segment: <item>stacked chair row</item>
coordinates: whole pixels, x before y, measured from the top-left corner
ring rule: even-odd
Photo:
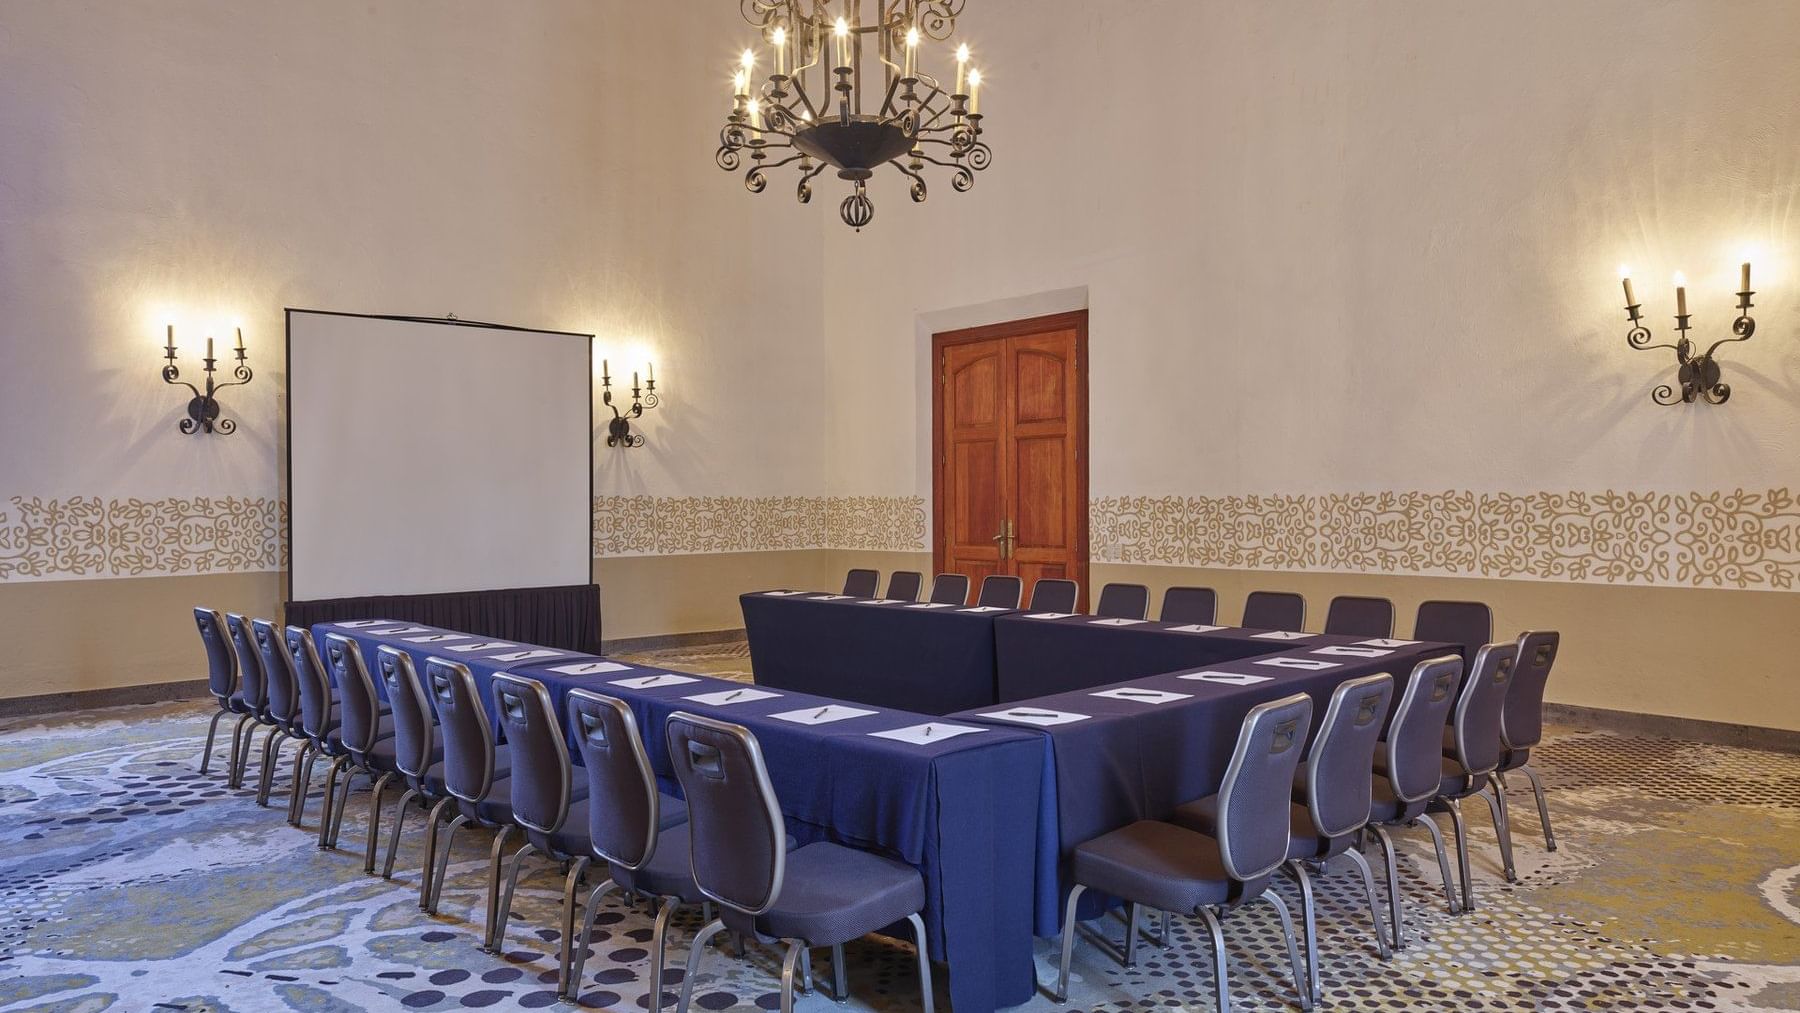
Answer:
[[[1324,998],[1312,880],[1335,857],[1346,857],[1362,876],[1376,950],[1384,960],[1404,945],[1404,921],[1393,829],[1422,827],[1433,839],[1449,912],[1460,915],[1476,908],[1462,801],[1479,795],[1492,814],[1508,880],[1515,879],[1503,772],[1524,767],[1528,749],[1540,739],[1542,694],[1560,641],[1555,632],[1526,632],[1517,642],[1483,644],[1466,673],[1463,658],[1452,653],[1418,663],[1400,686],[1386,673],[1340,683],[1316,722],[1312,698],[1300,694],[1258,705],[1245,716],[1219,793],[1180,805],[1167,820],[1143,820],[1083,843],[1074,851],[1055,998],[1065,1002],[1080,897],[1090,889],[1127,903],[1126,938],[1118,945],[1091,931],[1088,936],[1125,964],[1133,962],[1141,907],[1165,913],[1173,912],[1200,918],[1212,936],[1218,1009],[1230,1010],[1222,922],[1228,913],[1261,899],[1277,910],[1303,1010]],[[1305,960],[1296,944],[1291,913],[1270,883],[1283,870],[1299,884],[1303,905]],[[1384,857],[1388,897],[1385,927],[1374,876],[1362,849],[1372,835]],[[1454,874],[1434,814],[1450,816],[1458,868]],[[1532,773],[1548,848],[1555,848],[1539,780]]]
[[[256,800],[266,806],[282,744],[298,741],[287,819],[300,826],[318,756],[329,757],[318,844],[336,848],[354,779],[371,784],[363,871],[374,873],[384,794],[396,781],[403,785],[380,874],[391,879],[406,814],[414,807],[426,810],[418,905],[437,915],[457,830],[473,825],[494,831],[487,873],[483,950],[497,952],[504,941],[518,879],[532,855],[568,864],[561,913],[558,991],[567,1001],[576,999],[599,903],[613,890],[655,902],[649,1010],[661,1009],[669,920],[680,905],[700,906],[708,922],[692,942],[679,1004],[685,1013],[708,942],[722,930],[785,947],[780,1006],[790,1012],[797,981],[810,988],[812,949],[831,950],[837,999],[845,998],[843,944],[904,920],[914,932],[925,1010],[933,1009],[930,962],[922,918],[926,890],[917,869],[893,859],[827,842],[792,846],[757,741],[746,728],[682,712],[671,715],[662,730],[685,801],[660,793],[634,714],[624,701],[585,690],[572,691],[560,716],[544,684],[504,672],[492,675],[486,702],[470,669],[458,662],[431,657],[419,673],[409,653],[382,646],[371,671],[355,639],[327,634],[323,654],[307,631],[201,608],[194,615],[208,654],[210,688],[219,702],[200,767],[208,767],[219,720],[236,714],[227,780],[243,785],[255,730],[266,727]],[[582,897],[581,886],[597,866],[606,876]],[[582,765],[575,768],[563,717]],[[524,840],[509,856],[506,848],[516,832]]]

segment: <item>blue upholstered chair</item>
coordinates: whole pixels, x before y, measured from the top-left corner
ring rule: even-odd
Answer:
[[[310,795],[313,771],[318,757],[323,756],[335,761],[344,755],[339,729],[339,716],[332,685],[318,652],[315,640],[303,627],[286,626],[284,641],[296,678],[297,694],[300,700],[300,729],[305,741],[296,759],[297,768],[290,794],[289,824],[298,826],[302,823],[306,798]],[[329,822],[331,793],[325,795],[325,812],[321,823]]]
[[[256,649],[249,621],[241,614],[227,613],[226,620],[237,662],[239,677],[239,695],[244,711],[239,723],[242,743],[234,744],[235,768],[228,779],[229,787],[241,787],[246,774],[255,732],[260,727],[268,727],[270,736],[274,735],[274,726],[267,713],[268,698],[266,677],[260,656]]]
[[[1019,577],[1011,575],[990,574],[983,578],[976,605],[1012,609],[1018,608],[1022,600],[1022,582]]]
[[[1057,578],[1041,578],[1034,583],[1028,607],[1033,610],[1066,613],[1074,613],[1079,596],[1079,588],[1076,581]]]
[[[618,699],[579,689],[569,692],[567,703],[568,722],[583,761],[588,787],[587,807],[589,855],[578,855],[569,875],[578,881],[592,858],[604,863],[609,875],[587,897],[581,927],[575,930],[575,893],[565,895],[560,994],[571,1002],[578,998],[588,946],[601,900],[614,888],[657,900],[658,907],[650,944],[651,952],[649,1013],[661,1011],[669,920],[680,904],[706,904],[692,873],[686,804],[659,792],[632,710]]]
[[[923,574],[917,571],[895,571],[890,575],[886,591],[883,595],[885,599],[913,602],[917,602],[923,583]]]
[[[1333,598],[1330,603],[1324,628],[1324,633],[1374,638],[1389,638],[1393,635],[1395,611],[1392,602],[1388,598],[1340,595]]]
[[[689,805],[689,832],[693,871],[699,892],[722,905],[721,917],[707,924],[693,942],[687,962],[678,1012],[689,1013],[694,983],[709,941],[726,928],[763,942],[781,941],[785,948],[780,999],[781,1013],[792,1013],[797,965],[813,947],[832,947],[835,956],[842,944],[905,919],[915,934],[925,1013],[934,1009],[926,934],[920,914],[926,903],[924,881],[916,869],[897,860],[828,842],[816,842],[789,852],[783,817],[755,737],[744,727],[677,711],[665,724],[671,763]]]
[[[1506,879],[1516,882],[1509,829],[1503,811],[1504,789],[1493,775],[1500,763],[1502,714],[1517,653],[1517,643],[1497,643],[1483,646],[1477,653],[1475,664],[1465,679],[1444,742],[1441,782],[1430,809],[1451,815],[1462,888],[1461,911],[1466,914],[1475,907],[1466,827],[1461,810],[1461,800],[1478,796],[1486,802],[1495,825]]]
[[[266,807],[273,782],[273,776],[280,759],[280,747],[288,740],[305,742],[299,724],[301,712],[296,675],[278,627],[270,620],[256,619],[251,622],[251,632],[267,686],[266,714],[272,726],[264,745],[256,804]]]
[[[203,776],[208,771],[217,728],[220,720],[229,714],[239,715],[239,720],[233,730],[232,745],[227,764],[228,781],[233,777],[237,766],[239,741],[243,725],[249,718],[239,690],[239,675],[237,657],[227,626],[227,620],[221,611],[197,606],[193,611],[197,627],[206,652],[208,664],[208,688],[219,707],[211,719],[200,766]]]
[[[1442,749],[1444,731],[1462,680],[1463,664],[1459,656],[1447,655],[1419,662],[1409,676],[1385,736],[1375,751],[1369,827],[1383,848],[1389,892],[1390,939],[1395,950],[1404,947],[1404,921],[1395,844],[1388,830],[1395,827],[1424,827],[1432,836],[1449,910],[1455,914],[1459,909],[1454,880],[1439,828],[1426,812],[1442,781],[1444,760]]]
[[[1216,999],[1221,1013],[1230,1009],[1227,963],[1221,920],[1228,912],[1261,897],[1275,908],[1282,924],[1295,985],[1303,1009],[1312,1010],[1312,996],[1295,942],[1291,917],[1284,901],[1269,887],[1272,874],[1288,860],[1293,784],[1311,722],[1312,700],[1303,693],[1256,705],[1245,717],[1219,793],[1194,808],[1211,810],[1216,834],[1210,835],[1169,822],[1144,819],[1077,846],[1070,866],[1074,884],[1067,899],[1056,1000],[1066,1002],[1069,970],[1077,929],[1078,899],[1089,888],[1139,906],[1201,916],[1213,937]],[[1135,918],[1128,926],[1128,943],[1135,938]]]
[[[1159,620],[1166,623],[1213,625],[1216,619],[1216,594],[1213,588],[1185,586],[1169,587],[1164,594]]]
[[[1518,650],[1511,687],[1508,692],[1502,720],[1502,756],[1497,776],[1503,779],[1506,773],[1519,769],[1528,778],[1535,796],[1547,850],[1557,850],[1542,782],[1538,773],[1530,764],[1530,750],[1540,743],[1542,736],[1542,710],[1545,687],[1559,649],[1561,635],[1553,631],[1530,631],[1522,634],[1518,642]]]
[[[1149,590],[1144,584],[1110,582],[1102,588],[1095,611],[1095,615],[1112,618],[1147,619],[1149,605]]]
[[[373,872],[373,857],[379,830],[379,814],[384,789],[395,773],[395,745],[388,714],[379,697],[357,641],[340,633],[327,634],[324,659],[337,689],[339,704],[339,737],[343,751],[328,770],[326,786],[327,818],[322,822],[320,847],[336,849],[353,781],[359,773],[372,784],[369,820],[365,837],[365,871]],[[337,800],[332,803],[334,788]]]
[[[956,573],[943,573],[935,576],[929,600],[934,603],[943,604],[966,605],[969,597],[970,583],[967,575]]]
[[[407,786],[397,803],[382,871],[383,879],[392,879],[398,845],[409,806],[416,801],[427,811],[446,797],[442,748],[438,742],[434,712],[410,654],[387,644],[378,648],[376,661],[377,677],[386,693],[394,739],[393,760],[394,772]],[[428,828],[421,872],[422,885],[430,877],[435,857],[435,836]],[[373,850],[367,854],[365,871],[373,871]],[[379,813],[379,799],[375,811]]]
[[[850,569],[847,574],[842,594],[865,598],[874,598],[878,590],[880,576],[878,571],[871,569]]]
[[[432,809],[426,828],[436,852],[436,867],[422,887],[421,900],[428,913],[437,914],[456,831],[466,824],[497,830],[489,860],[485,928],[490,929],[495,923],[502,853],[514,826],[511,798],[509,747],[497,746],[493,726],[471,671],[462,663],[431,656],[426,662],[424,680],[435,709],[443,742],[446,797]],[[453,812],[440,843],[435,835],[444,816]]]
[[[1242,624],[1245,628],[1285,631],[1300,631],[1304,628],[1305,612],[1305,598],[1297,593],[1256,591],[1247,595]]]
[[[1413,639],[1454,644],[1461,646],[1465,666],[1472,666],[1480,648],[1493,640],[1493,621],[1490,606],[1480,602],[1431,600],[1419,604],[1415,617]]]

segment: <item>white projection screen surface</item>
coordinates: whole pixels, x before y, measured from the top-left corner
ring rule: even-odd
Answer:
[[[297,601],[389,594],[418,594],[588,584],[591,579],[592,336],[427,320],[288,310],[288,378],[290,599]]]

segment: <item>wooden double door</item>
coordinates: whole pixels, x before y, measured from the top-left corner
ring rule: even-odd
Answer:
[[[1088,594],[1086,310],[933,335],[933,351],[937,382],[934,399],[934,555],[937,571],[967,574],[976,587],[987,574],[1011,574],[1022,578],[1027,601],[1036,579],[1063,578],[1079,581],[1083,610]]]

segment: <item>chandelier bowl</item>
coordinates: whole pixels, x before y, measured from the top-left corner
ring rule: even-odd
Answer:
[[[833,119],[808,124],[794,134],[792,142],[796,149],[837,169],[839,177],[848,180],[865,180],[871,178],[875,167],[904,155],[913,147],[914,138],[901,119],[865,115],[852,117],[847,120]]]

